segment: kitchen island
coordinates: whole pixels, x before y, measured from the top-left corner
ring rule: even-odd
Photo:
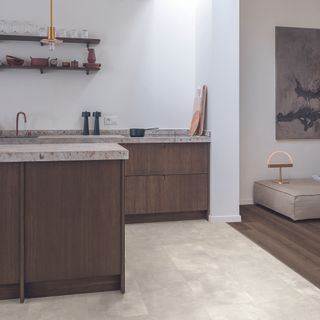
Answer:
[[[0,299],[20,298],[21,303],[25,298],[112,290],[125,290],[124,269],[124,218],[123,197],[124,161],[128,159],[128,151],[119,145],[110,143],[90,144],[42,144],[0,145],[0,192],[1,196],[0,207]]]

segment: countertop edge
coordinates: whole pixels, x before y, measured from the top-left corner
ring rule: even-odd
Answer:
[[[52,144],[48,145],[44,144],[4,145],[0,145],[0,163],[41,162],[48,162],[95,161],[125,160],[129,160],[129,151],[117,144],[112,143],[106,144],[96,143],[98,144]]]

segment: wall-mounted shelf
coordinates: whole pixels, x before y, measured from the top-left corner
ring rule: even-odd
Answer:
[[[68,68],[60,66],[58,67],[54,67],[32,66],[28,65],[18,66],[11,66],[3,64],[4,65],[0,65],[0,69],[8,69],[35,70],[39,70],[42,75],[46,71],[85,71],[87,75],[91,72],[95,72],[100,70],[100,68],[93,68],[83,67],[71,68],[73,67]],[[13,35],[0,34],[0,41],[21,41],[38,42],[42,45],[40,41],[44,38],[40,36]],[[86,44],[88,49],[92,45],[98,45],[101,40],[93,38],[57,38],[65,43],[70,43],[75,44],[77,43],[82,44]]]
[[[39,42],[41,45],[40,41],[45,37],[38,36],[34,36],[16,35],[0,35],[0,41],[24,41]],[[73,43],[86,44],[88,48],[91,45],[95,45],[99,44],[101,40],[100,39],[90,38],[57,38],[65,43]]]
[[[89,72],[95,72],[101,70],[98,68],[91,68],[81,67],[75,68],[69,67],[71,68],[61,67],[53,67],[33,66],[16,66],[0,65],[0,70],[3,69],[12,69],[31,70],[39,70],[42,75],[44,72],[45,71],[82,71],[86,72],[87,75],[91,73]]]

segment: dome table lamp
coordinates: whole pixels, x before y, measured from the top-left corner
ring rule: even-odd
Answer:
[[[288,180],[283,180],[282,171],[283,168],[292,168],[293,166],[293,160],[292,156],[288,153],[283,151],[275,151],[277,152],[273,152],[269,157],[267,162],[268,166],[268,168],[275,168],[279,169],[279,178],[278,180],[274,180],[273,182],[280,185],[286,184],[290,184]],[[276,154],[277,155],[280,154],[284,155],[288,158],[288,162],[286,163],[272,163],[272,160]]]

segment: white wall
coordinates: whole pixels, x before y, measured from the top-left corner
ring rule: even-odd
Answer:
[[[76,29],[87,28],[93,36],[101,37],[102,42],[96,49],[98,61],[103,64],[103,70],[94,75],[87,76],[79,72],[52,72],[42,75],[35,71],[0,71],[1,112],[0,121],[0,129],[14,129],[15,113],[22,110],[29,114],[29,129],[79,129],[81,125],[80,112],[86,109],[93,111],[99,109],[105,113],[119,116],[119,127],[142,126],[151,126],[171,128],[184,128],[189,126],[192,112],[194,89],[195,52],[194,47],[194,0],[113,0],[69,1],[55,0],[55,23],[57,28]],[[76,58],[82,61],[86,60],[85,46],[65,44],[57,48],[54,54],[49,53],[48,48],[32,43],[19,43],[1,42],[0,47],[0,60],[8,53],[22,57],[43,57]],[[48,14],[49,0],[33,0],[27,1],[1,0],[0,19],[19,20],[29,20],[41,26],[46,26],[48,22]]]
[[[214,222],[235,222],[240,221],[239,210],[239,0],[199,0],[197,9],[196,38],[196,85],[207,83],[209,87],[208,114],[208,127],[213,133],[213,140],[211,156],[211,213],[210,220]]]
[[[314,174],[320,174],[320,142],[307,140],[299,141],[288,141],[276,142],[275,136],[275,26],[313,27],[320,28],[320,2],[316,0],[241,0],[241,108],[241,191],[241,204],[252,203],[252,193],[253,181],[261,179],[271,179],[277,177],[277,171],[267,169],[266,163],[268,155],[275,150],[286,150],[292,154],[295,162],[295,168],[286,170],[284,174],[288,177],[309,177]]]

